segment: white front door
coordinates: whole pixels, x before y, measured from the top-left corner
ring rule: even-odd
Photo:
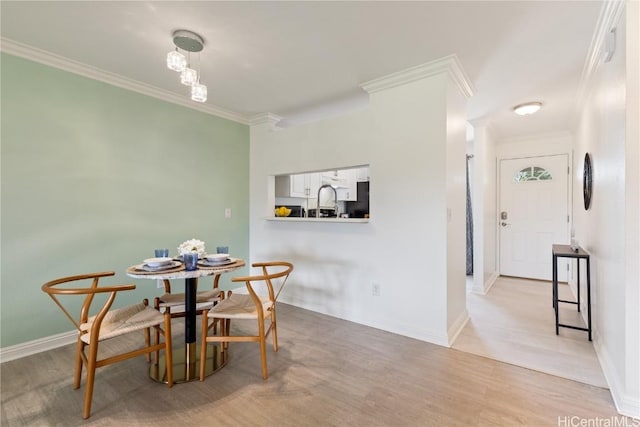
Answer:
[[[568,204],[568,154],[500,160],[498,228],[500,243],[500,274],[504,275],[545,280],[552,280],[552,244],[565,244],[569,241]],[[558,271],[560,281],[567,281],[566,263],[559,260]]]

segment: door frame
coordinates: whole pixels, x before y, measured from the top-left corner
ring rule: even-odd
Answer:
[[[567,197],[567,210],[569,217],[569,221],[567,225],[569,234],[573,227],[574,218],[573,211],[573,183],[574,179],[573,175],[574,171],[573,165],[574,161],[574,156],[573,149],[556,151],[528,151],[524,153],[500,154],[496,156],[496,204],[495,208],[496,216],[493,221],[496,221],[496,254],[495,252],[497,273],[500,277],[502,268],[500,256],[501,252],[500,230],[499,221],[500,223],[501,188],[500,184],[501,180],[501,170],[500,166],[502,160],[507,160],[531,158],[543,157],[561,155],[567,155],[568,162]],[[567,279],[575,294],[573,279],[573,267],[569,263],[569,270],[567,273]],[[549,248],[549,256],[551,259],[551,248]]]

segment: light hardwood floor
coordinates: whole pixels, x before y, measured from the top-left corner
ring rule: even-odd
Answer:
[[[504,277],[499,277],[487,295],[481,295],[470,293],[466,296],[470,320],[454,343],[452,348],[535,370],[605,388],[608,387],[592,344],[588,339],[588,333],[561,327],[559,335],[555,334],[554,312],[551,303],[551,282]],[[560,303],[560,318],[562,322],[584,327],[584,322],[574,305]],[[575,300],[568,284],[559,284],[560,299]]]
[[[230,343],[231,358],[227,366],[204,381],[178,384],[171,389],[148,379],[146,360],[140,357],[98,370],[91,419],[81,420],[82,390],[72,390],[73,346],[68,346],[1,364],[1,423],[3,427],[18,426],[377,426],[557,426],[559,417],[609,418],[617,416],[609,392],[604,389],[522,368],[464,352],[431,344],[281,304],[279,308],[280,350],[276,353],[268,349],[270,379],[262,381],[258,345],[247,343]],[[177,319],[173,331],[182,331]],[[183,337],[177,332],[175,339],[179,343]],[[111,345],[130,345],[129,341]]]

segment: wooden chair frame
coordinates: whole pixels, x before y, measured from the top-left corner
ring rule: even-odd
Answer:
[[[280,261],[253,263],[252,267],[262,268],[262,275],[236,277],[232,278],[232,282],[244,282],[250,296],[255,306],[257,316],[241,320],[257,320],[258,326],[258,335],[252,336],[230,336],[231,318],[227,317],[222,313],[207,310],[202,314],[201,349],[200,360],[206,360],[206,343],[221,343],[221,351],[226,351],[229,342],[259,342],[260,346],[262,377],[267,380],[268,376],[266,349],[266,339],[271,333],[272,335],[274,353],[278,351],[277,332],[276,302],[280,292],[283,288],[293,268],[292,263]],[[263,301],[253,288],[252,282],[263,282],[267,285],[268,297],[270,304],[268,316],[270,321],[266,329]],[[220,335],[209,335],[207,330],[216,325],[220,320]],[[271,281],[278,278],[285,278],[276,294]],[[204,365],[201,363],[200,380],[203,381],[205,376]],[[284,267],[284,270],[269,274],[269,269]],[[227,298],[232,298],[232,292],[229,290]],[[209,325],[209,317],[214,319]]]
[[[78,331],[75,359],[74,389],[79,389],[81,382],[83,365],[86,366],[86,384],[83,411],[83,418],[87,419],[90,415],[95,375],[95,370],[100,367],[115,363],[135,357],[164,349],[166,354],[166,366],[168,387],[173,387],[171,340],[171,324],[170,311],[164,315],[164,329],[157,324],[152,326],[156,331],[156,338],[154,344],[150,344],[150,327],[144,328],[145,346],[141,348],[98,360],[99,337],[101,326],[115,299],[118,292],[132,290],[136,288],[134,284],[98,287],[99,279],[105,277],[114,276],[114,271],[83,274],[66,277],[47,282],[42,286],[42,290],[50,296],[74,325]],[[60,295],[75,296],[85,296],[78,321],[73,317],[56,296]],[[95,316],[90,317],[91,305],[96,294],[108,294],[106,301]],[[60,288],[55,286],[83,280],[92,280],[90,287]],[[91,327],[89,331],[83,330],[82,325],[88,323],[91,319]],[[81,338],[86,334],[90,334],[89,345]],[[159,334],[164,335],[164,342],[159,342]],[[143,304],[148,307],[148,300],[144,299]],[[88,346],[88,353],[84,352]]]

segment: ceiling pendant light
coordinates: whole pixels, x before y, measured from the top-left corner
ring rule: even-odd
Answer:
[[[207,87],[200,83],[200,63],[198,54],[198,69],[192,68],[190,63],[191,53],[198,53],[202,51],[204,46],[204,40],[199,35],[187,30],[177,30],[172,34],[173,42],[176,48],[167,54],[167,67],[172,70],[180,72],[180,80],[183,85],[191,86],[191,99],[198,102],[205,102],[207,98]],[[187,52],[188,59],[179,51],[181,50]]]
[[[514,112],[519,115],[530,115],[536,113],[541,108],[542,104],[541,102],[528,102],[530,103],[526,103],[518,105],[513,108]]]
[[[181,76],[181,83],[184,85],[192,86],[193,85],[198,81],[198,74],[196,70],[191,68],[188,65],[181,73],[180,78]]]
[[[167,54],[166,63],[167,61],[167,67],[172,70],[178,72],[182,72],[186,68],[187,62],[185,57],[182,53],[178,52],[177,47],[176,50],[172,51]]]
[[[198,81],[196,84],[192,86],[191,91],[191,98],[193,101],[202,102],[206,102],[207,98],[207,89],[206,85],[200,84]]]

